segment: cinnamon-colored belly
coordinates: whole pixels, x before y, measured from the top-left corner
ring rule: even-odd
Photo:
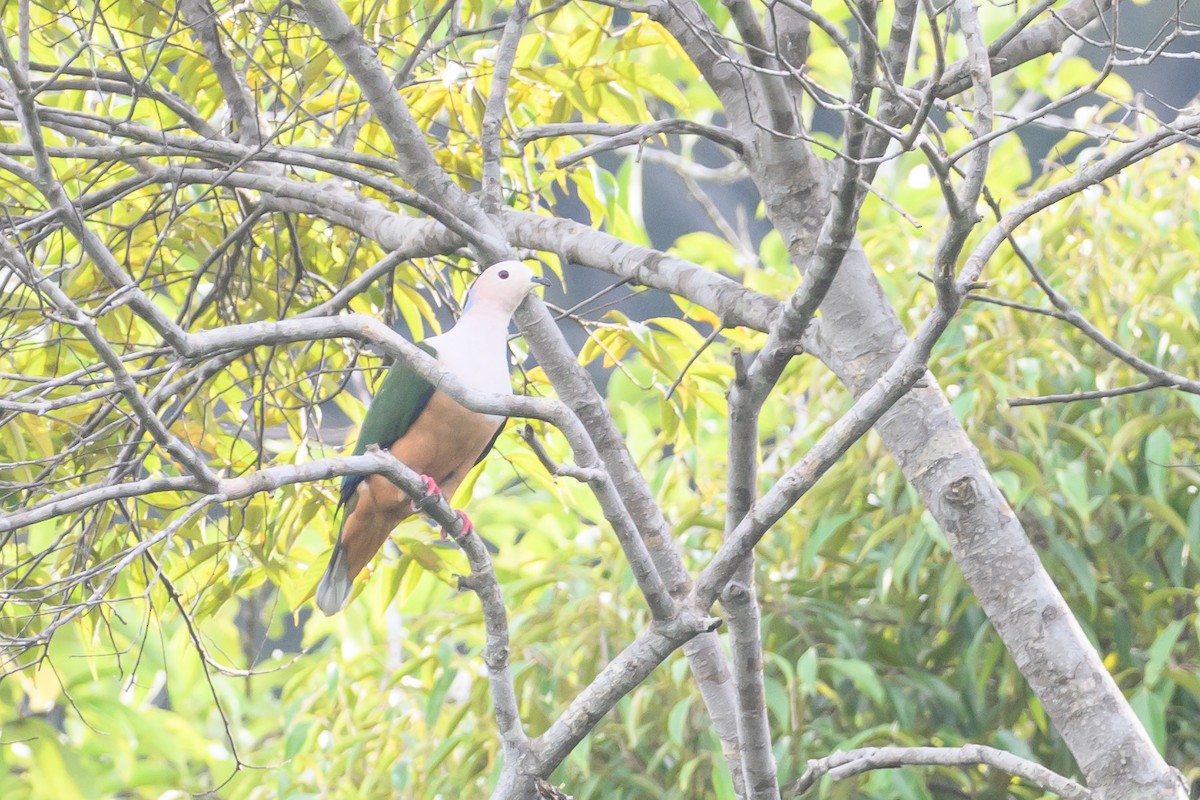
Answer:
[[[391,453],[411,468],[434,479],[449,501],[504,421],[503,419],[470,411],[440,391],[435,391],[425,408],[402,438],[389,447]],[[349,504],[347,517],[342,532],[342,542],[347,549],[349,574],[352,578],[369,562],[395,527],[415,511],[411,499],[383,475],[372,475],[359,484],[354,501]]]

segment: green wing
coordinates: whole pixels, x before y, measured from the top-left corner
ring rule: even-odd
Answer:
[[[405,434],[427,404],[434,391],[434,386],[401,362],[397,361],[393,364],[372,400],[360,430],[354,452],[355,456],[363,454],[369,445],[376,445],[385,450]],[[338,509],[349,501],[363,476],[343,476]],[[417,346],[436,358],[436,352],[432,346],[419,342]]]

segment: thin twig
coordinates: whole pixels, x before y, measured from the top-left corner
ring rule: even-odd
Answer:
[[[688,120],[668,119],[632,126],[609,124],[593,124],[569,123],[541,126],[537,129],[526,129],[523,138],[534,139],[549,135],[580,135],[587,134],[608,137],[557,159],[554,166],[564,169],[599,153],[634,145],[639,145],[657,136],[672,134],[691,134],[701,136],[740,155],[744,146],[738,139],[725,129]],[[534,135],[524,136],[526,132]],[[573,127],[575,131],[566,130]]]
[[[1160,388],[1173,388],[1168,384],[1152,380],[1133,385],[1104,390],[1097,390],[1009,399],[1007,403],[1010,407],[1018,407],[1077,402],[1109,398],[1148,391]]]
[[[713,329],[708,335],[702,343],[691,356],[671,385],[665,395],[664,399],[670,399],[674,392],[682,382],[690,368],[707,349],[711,346],[724,330],[723,326],[717,325]]]
[[[530,0],[515,0],[498,47],[490,90],[481,126],[482,172],[482,202],[485,209],[494,212],[501,207],[502,176],[501,163],[501,124],[505,115],[508,86],[512,69],[528,16]]]
[[[533,451],[540,462],[553,477],[569,477],[584,483],[605,479],[605,473],[601,470],[593,468],[591,469],[570,465],[555,462],[543,445],[530,423],[521,427],[520,434]]]

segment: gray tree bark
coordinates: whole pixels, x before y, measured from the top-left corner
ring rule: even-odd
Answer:
[[[1109,798],[1186,798],[1181,776],[1162,759],[1043,567],[1026,534],[932,376],[900,400],[876,425],[880,436],[947,535],[955,559],[987,615],[1070,748],[1094,793]],[[766,88],[757,96],[729,56],[714,48],[708,18],[688,0],[654,3],[654,13],[694,59],[726,107],[732,125],[747,144],[745,160],[772,222],[782,234],[798,270],[811,263],[821,243],[818,233],[828,207],[825,166],[800,139],[780,137],[763,124],[774,101]],[[869,388],[897,357],[908,338],[857,243],[849,249],[825,299],[810,347],[856,395]]]

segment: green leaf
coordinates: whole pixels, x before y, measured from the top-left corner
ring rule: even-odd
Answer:
[[[850,679],[856,689],[877,704],[884,703],[886,694],[880,681],[871,664],[860,660],[836,658],[824,658],[821,662],[832,670]]]
[[[1087,478],[1085,473],[1086,467],[1082,461],[1072,461],[1065,469],[1057,471],[1056,476],[1058,485],[1063,492],[1070,506],[1079,516],[1086,528],[1090,519],[1091,501]]]
[[[1144,685],[1153,689],[1159,681],[1167,664],[1177,640],[1187,624],[1187,620],[1176,620],[1168,625],[1155,639],[1148,651],[1148,658],[1145,669]]]
[[[1136,691],[1130,701],[1133,710],[1145,728],[1153,744],[1160,753],[1164,751],[1166,740],[1166,704],[1153,692],[1144,686]]]
[[[292,726],[287,735],[285,743],[284,756],[285,760],[290,760],[294,758],[306,744],[307,737],[309,730],[312,728],[313,722],[302,722]]]
[[[690,699],[685,699],[674,705],[668,717],[667,727],[669,739],[678,745],[684,744],[684,733],[690,707]]]
[[[1161,502],[1166,502],[1166,484],[1170,466],[1172,462],[1172,436],[1166,428],[1161,426],[1154,429],[1147,438],[1145,446],[1147,478],[1152,495]]]
[[[815,647],[809,647],[797,662],[796,674],[803,689],[810,692],[816,689],[818,681],[818,655]]]

